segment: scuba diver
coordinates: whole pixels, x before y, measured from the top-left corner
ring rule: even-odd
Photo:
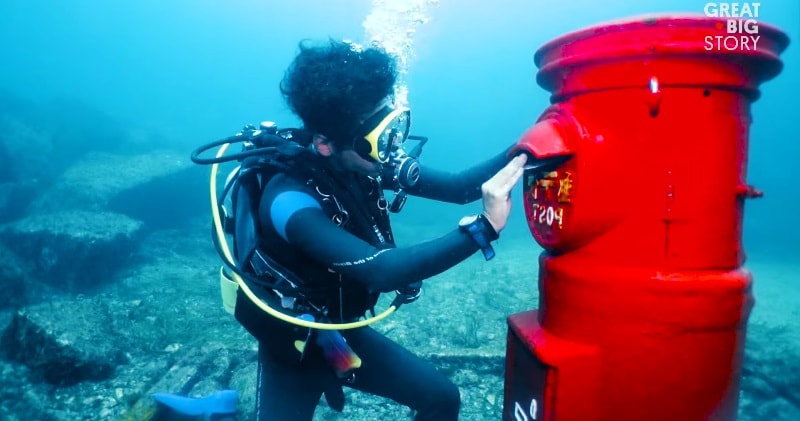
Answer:
[[[317,44],[304,40],[279,86],[289,107],[302,122],[302,129],[279,130],[274,124],[250,127],[233,137],[257,143],[263,138],[271,139],[263,149],[273,154],[240,154],[239,187],[225,189],[233,196],[233,216],[232,229],[236,271],[248,280],[235,292],[234,316],[258,342],[258,369],[256,411],[258,420],[310,420],[323,394],[331,408],[341,412],[344,404],[343,386],[388,398],[412,409],[417,420],[456,420],[461,406],[458,387],[427,362],[369,326],[359,324],[374,308],[381,293],[397,291],[394,307],[417,300],[424,280],[443,272],[481,250],[488,261],[495,255],[491,244],[505,228],[511,207],[510,192],[527,167],[533,164],[543,171],[552,171],[561,161],[536,160],[520,142],[477,166],[452,175],[420,164],[417,158],[426,139],[410,135],[410,110],[393,103],[398,74],[396,58],[377,44],[365,48],[346,41],[331,40]],[[483,211],[453,222],[453,229],[436,239],[405,247],[396,247],[388,216],[402,208],[407,195],[460,204],[482,200]],[[315,329],[302,322],[339,324],[343,329]],[[275,317],[258,304],[260,300],[287,316]],[[421,142],[413,152],[406,151],[410,139]],[[394,191],[394,201],[388,201],[383,191]],[[192,159],[198,163],[221,162],[199,160],[197,150]]]

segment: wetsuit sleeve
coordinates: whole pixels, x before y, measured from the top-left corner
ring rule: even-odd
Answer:
[[[388,292],[425,279],[438,274],[454,266],[480,249],[468,234],[456,229],[438,238],[407,247],[386,249],[379,249],[351,234],[333,223],[318,207],[305,207],[296,211],[286,220],[285,233],[287,241],[325,264],[338,273],[364,283],[373,291]]]
[[[460,204],[470,203],[481,198],[481,185],[506,165],[509,161],[506,155],[510,149],[510,147],[498,155],[461,172],[457,173],[449,173],[421,165],[419,181],[415,186],[406,190],[409,194],[430,199]]]

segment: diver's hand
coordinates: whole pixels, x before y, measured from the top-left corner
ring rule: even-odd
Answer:
[[[506,225],[511,209],[511,203],[510,194],[512,189],[523,173],[523,167],[527,160],[527,155],[522,153],[510,161],[507,165],[481,186],[483,203],[483,213],[498,234]]]

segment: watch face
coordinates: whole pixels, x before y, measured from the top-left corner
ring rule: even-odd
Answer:
[[[469,216],[466,216],[462,218],[459,222],[459,226],[466,226],[472,223],[477,220],[478,216],[479,215],[473,215]]]

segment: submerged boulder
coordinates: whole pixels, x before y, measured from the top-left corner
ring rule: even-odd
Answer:
[[[118,337],[110,330],[107,309],[99,301],[88,299],[48,302],[24,308],[17,311],[2,337],[2,346],[9,358],[23,363],[31,369],[32,373],[49,383],[61,385],[70,385],[86,380],[102,380],[112,376],[117,365],[125,362],[124,348],[117,343]]]
[[[40,193],[30,210],[34,213],[50,212],[67,209],[104,210],[112,198],[124,191],[180,171],[191,166],[188,157],[170,152],[154,152],[138,155],[115,154],[104,152],[91,152],[68,167],[59,177],[50,189]]]
[[[208,169],[191,163],[188,154],[165,151],[154,151],[144,154],[132,155],[105,153],[90,153],[70,166],[49,189],[41,192],[30,207],[30,213],[47,213],[72,209],[95,211],[109,211],[123,214],[143,222],[145,231],[182,226],[191,219],[208,215]]]
[[[137,235],[141,229],[142,223],[124,215],[109,212],[66,211],[32,215],[0,227],[3,242],[21,257],[31,263],[33,275],[45,282],[68,292],[83,292],[110,280],[117,271],[126,265],[129,258],[138,245]]]

